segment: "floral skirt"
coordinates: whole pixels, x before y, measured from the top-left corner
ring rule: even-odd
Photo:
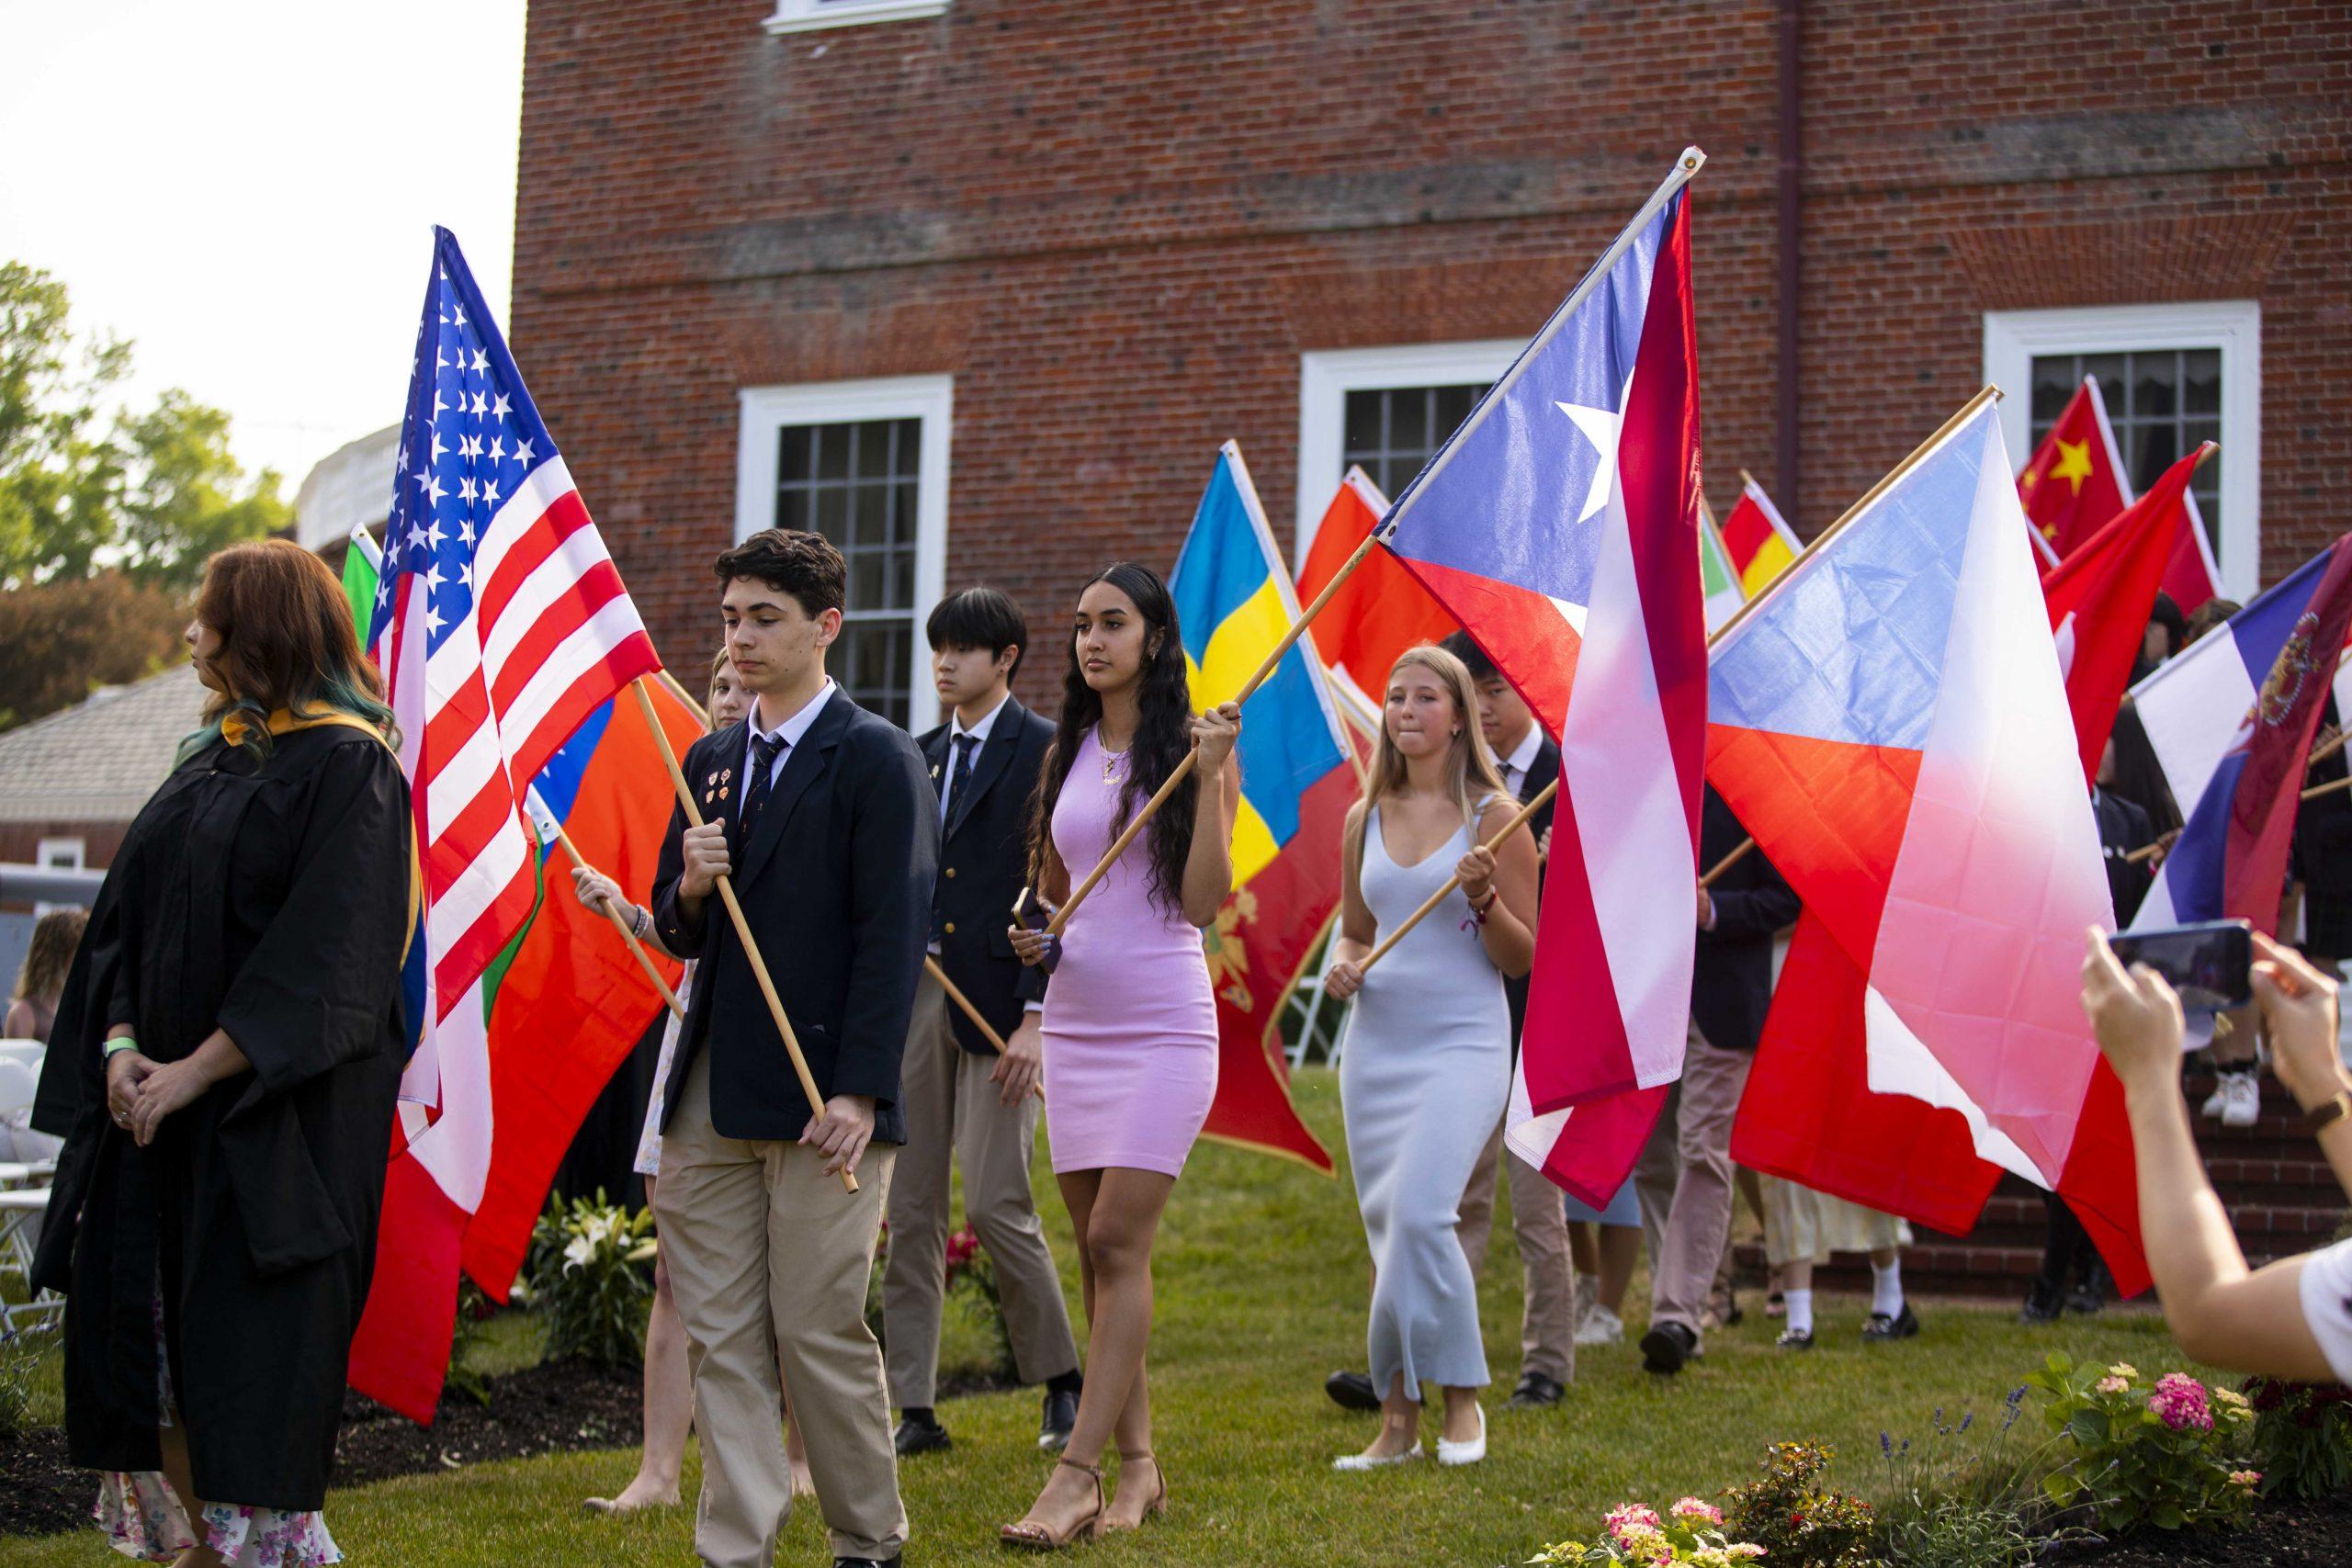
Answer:
[[[311,1568],[343,1561],[319,1511],[288,1511],[255,1506],[209,1503],[202,1510],[205,1544],[232,1568]],[[93,1516],[118,1552],[143,1561],[167,1563],[198,1542],[182,1504],[159,1472],[103,1473]],[[175,1408],[164,1337],[163,1308],[159,1293],[153,1306],[161,1419],[168,1427]]]

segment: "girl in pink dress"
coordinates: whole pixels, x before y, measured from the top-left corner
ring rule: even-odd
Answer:
[[[1040,777],[1030,831],[1033,873],[1041,895],[1057,903],[1097,863],[1127,822],[1192,750],[1199,756],[1193,770],[1072,914],[1053,957],[1042,1026],[1048,1139],[1054,1170],[1075,1227],[1090,1332],[1086,1378],[1072,1437],[1027,1517],[1001,1532],[1008,1544],[1050,1549],[1110,1529],[1131,1529],[1166,1506],[1168,1480],[1153,1457],[1144,1363],[1152,1314],[1150,1251],[1158,1222],[1215,1094],[1217,1052],[1215,1008],[1201,937],[1231,891],[1230,840],[1240,788],[1234,751],[1240,713],[1230,704],[1193,717],[1175,607],[1162,581],[1147,568],[1123,561],[1097,575],[1080,596],[1056,743]],[[1116,1500],[1105,1506],[1099,1459],[1114,1438],[1122,1460]],[[1010,933],[1025,964],[1046,963],[1049,942],[1019,925]]]

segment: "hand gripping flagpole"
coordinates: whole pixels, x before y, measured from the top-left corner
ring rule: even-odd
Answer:
[[[1047,937],[1057,936],[1080,903],[1180,785],[1194,771],[1197,750],[1187,753],[1108,848],[1097,864],[1071,892],[1044,929]],[[1238,705],[1245,704],[1272,673],[1275,668],[1379,541],[1380,529],[1375,528],[1358,547],[1265,658],[1230,702]]]
[[[1358,965],[1359,974],[1366,973],[1409,931],[1430,913],[1462,882],[1458,871],[1391,931],[1385,935]],[[1482,848],[1492,853],[1556,795],[1560,782],[1555,778],[1517,812]]]
[[[926,954],[925,968],[941,986],[944,992],[966,1015],[1001,1055],[1006,1050],[1005,1042],[962,991],[950,981],[935,959]],[[707,730],[709,724],[709,714],[665,668],[657,673],[663,684],[677,700],[698,718]],[[1044,1092],[1040,1086],[1035,1092],[1041,1100]]]
[[[671,1012],[683,1021],[685,1015],[684,1008],[654,964],[639,939],[609,898],[598,899],[598,905],[618,932]],[[588,864],[560,822],[550,812],[545,820],[555,831],[558,840],[575,867],[588,870]]]
[[[1501,378],[1483,398],[1445,446],[1391,506],[1388,513],[1356,548],[1231,701],[1238,705],[1248,700],[1377,544],[1385,541],[1421,486],[1443,469],[1464,434],[1475,428],[1515,380],[1534,354],[1584,302],[1659,210],[1702,166],[1706,155],[1695,146],[1685,147],[1670,172]],[[1081,902],[1193,769],[1196,753],[1187,754],[1054,914],[1043,934],[1057,937]]]
[[[721,874],[715,885],[763,994],[814,1117],[821,1119],[827,1109],[729,877]],[[656,712],[643,677],[631,681],[631,689],[650,730],[655,737],[674,789],[690,824],[697,828],[705,825],[676,754]],[[854,1175],[845,1165],[839,1172],[845,1191],[854,1194],[861,1190]]]

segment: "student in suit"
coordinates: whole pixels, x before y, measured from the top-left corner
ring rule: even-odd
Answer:
[[[1634,1173],[1654,1282],[1650,1328],[1639,1343],[1647,1370],[1672,1374],[1701,1351],[1701,1323],[1725,1246],[1734,1203],[1729,1146],[1734,1119],[1771,998],[1773,937],[1796,919],[1802,906],[1792,889],[1762,852],[1751,851],[1729,867],[1712,887],[1696,888],[1697,935],[1689,1037],[1682,1077],[1671,1090]],[[1698,864],[1713,868],[1749,837],[1729,807],[1710,786],[1704,797]]]
[[[888,1382],[901,1418],[893,1441],[901,1457],[951,1447],[933,1411],[949,1219],[951,1158],[962,1168],[964,1211],[995,1267],[1015,1367],[1023,1382],[1046,1384],[1038,1445],[1053,1451],[1067,1446],[1080,1401],[1079,1359],[1060,1283],[1032,1197],[1030,1171],[1041,1102],[1043,974],[1021,964],[1003,922],[1027,879],[1026,807],[1055,736],[1054,723],[1026,708],[1009,693],[1030,637],[1026,621],[1012,600],[995,588],[973,587],[940,602],[926,623],[936,689],[949,717],[917,740],[938,796],[942,871],[933,895],[930,948],[947,977],[1006,1043],[1002,1055],[926,971],[918,991],[901,1075],[908,1137],[897,1161],[888,1208],[890,1242],[882,1293]]]
[[[837,1564],[897,1564],[908,1526],[898,1491],[882,1357],[862,1314],[894,1153],[906,1138],[899,1071],[928,931],[939,841],[937,806],[918,749],[903,731],[860,707],[826,675],[826,650],[840,632],[847,569],[840,552],[816,534],[768,529],[718,557],[729,653],[753,701],[746,717],[690,748],[684,771],[707,820],[695,829],[673,810],[650,901],[663,946],[697,958],[696,978],[668,1084],[655,1204],[675,1299],[688,1337],[704,1468],[695,1551],[713,1568],[769,1564],[791,1497],[777,1367],[789,1382]],[[717,887],[729,876],[824,1104],[812,1112]],[[854,1195],[839,1179],[843,1170],[864,1176]]]

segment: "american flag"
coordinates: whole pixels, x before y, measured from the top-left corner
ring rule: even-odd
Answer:
[[[534,897],[533,845],[517,812],[530,781],[589,714],[634,678],[660,668],[652,645],[449,231],[436,228],[435,265],[423,312],[370,638],[403,735],[403,765],[411,778],[424,862],[435,1022],[455,1009],[530,912]]]

